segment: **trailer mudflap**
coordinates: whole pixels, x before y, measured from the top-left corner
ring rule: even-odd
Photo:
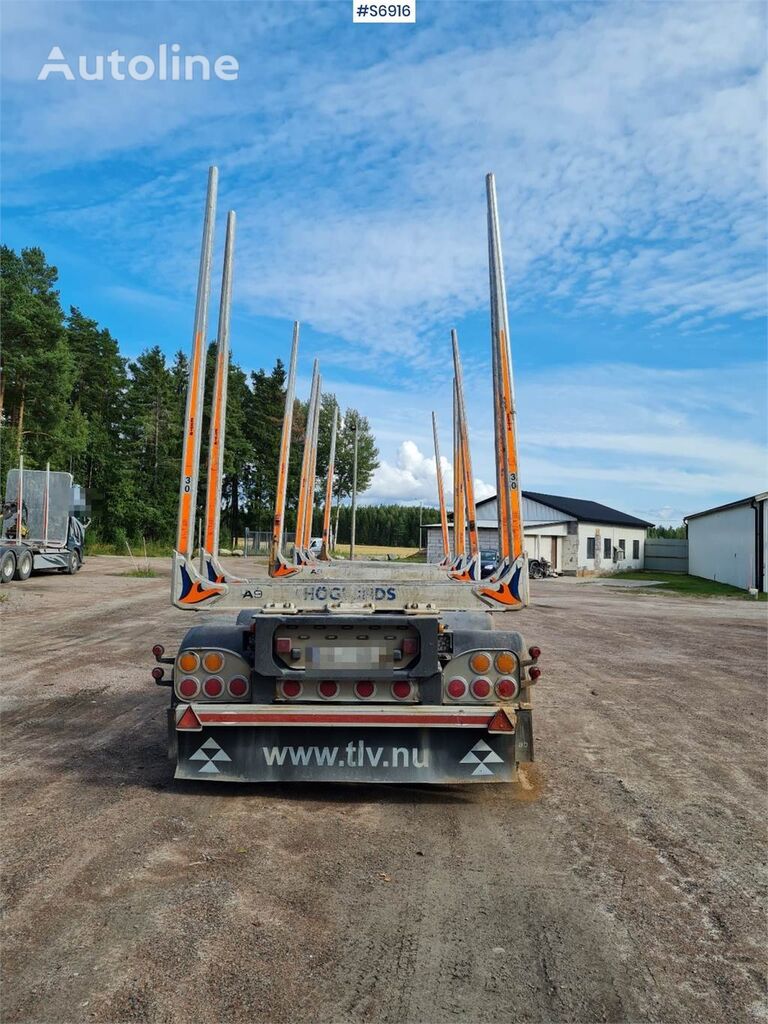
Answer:
[[[489,734],[487,725],[494,709],[484,716],[460,716],[461,725],[423,724],[433,717],[440,717],[438,708],[433,714],[413,715],[413,724],[379,724],[382,716],[354,716],[357,721],[324,729],[319,723],[290,724],[274,714],[251,714],[252,718],[268,719],[245,724],[204,721],[215,714],[196,705],[202,729],[177,731],[178,750],[175,777],[179,779],[250,782],[299,781],[389,783],[429,783],[510,782],[515,780],[515,732]]]

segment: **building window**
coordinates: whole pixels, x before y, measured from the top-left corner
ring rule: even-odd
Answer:
[[[610,537],[605,537],[603,543],[603,557],[609,561],[612,557],[612,541]]]
[[[626,557],[626,541],[624,538],[620,538],[617,543],[618,543],[618,547],[621,553],[622,559]]]
[[[595,547],[596,541],[595,537],[587,537],[587,559],[592,561],[595,557]]]
[[[634,560],[639,560],[640,556],[640,542],[637,538],[633,542],[633,554],[632,556]]]

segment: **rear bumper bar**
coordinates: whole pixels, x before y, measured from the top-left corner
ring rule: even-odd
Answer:
[[[531,712],[518,710],[513,731],[488,732],[497,708],[466,708],[412,707],[407,710],[384,706],[359,709],[332,705],[319,707],[192,704],[178,706],[173,713],[176,748],[176,778],[217,781],[289,781],[427,783],[506,782],[516,778],[516,762],[532,760]],[[191,722],[190,709],[199,724]]]

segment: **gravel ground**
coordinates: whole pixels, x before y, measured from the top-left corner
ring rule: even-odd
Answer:
[[[172,650],[193,618],[169,607],[167,579],[124,578],[125,558],[91,558],[76,579],[49,575],[3,588],[2,728],[4,953],[2,1016],[3,1022],[419,1022],[768,1021],[765,997],[766,609],[748,602],[585,587],[567,578],[533,583],[534,606],[519,617],[526,638],[544,648],[535,719],[537,760],[517,787],[232,786],[174,783],[165,757],[163,712],[168,692],[152,685],[150,645],[159,640]]]

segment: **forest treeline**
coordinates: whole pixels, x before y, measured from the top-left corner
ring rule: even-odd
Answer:
[[[125,358],[111,332],[74,306],[65,313],[56,288],[58,273],[38,247],[17,252],[2,246],[0,278],[3,348],[0,378],[0,480],[23,452],[26,467],[68,470],[86,489],[93,519],[90,537],[122,547],[126,540],[172,543],[175,535],[188,360],[181,350],[170,361],[157,344],[146,349],[135,359]],[[232,361],[229,369],[222,505],[222,547],[243,536],[244,529],[269,530],[273,516],[279,448],[285,398],[286,370],[279,358],[271,369],[246,372]],[[351,495],[354,427],[358,428],[358,494],[367,491],[378,463],[378,451],[367,418],[354,409],[343,410],[337,444],[334,513],[340,543],[349,540],[350,512],[343,507]],[[358,506],[356,538],[360,544],[418,545],[419,510],[395,505]],[[314,535],[320,531],[335,395],[324,394],[320,418]],[[306,403],[295,402],[288,493],[287,530],[293,529],[306,419]],[[202,477],[198,500],[202,503],[210,400],[213,385],[215,346],[208,348]]]

